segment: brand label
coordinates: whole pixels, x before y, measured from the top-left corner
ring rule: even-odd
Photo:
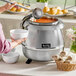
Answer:
[[[42,48],[51,48],[51,44],[42,44]]]

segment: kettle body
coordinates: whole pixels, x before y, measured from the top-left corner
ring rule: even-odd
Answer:
[[[53,26],[52,24],[52,26],[50,25],[48,26],[47,24],[46,27],[43,23],[43,25],[34,25],[30,23],[30,25],[28,27],[28,36],[26,42],[27,46],[32,47],[38,49],[53,49],[57,47],[63,46],[63,39],[61,29],[60,30],[59,26],[63,26],[64,24],[60,22],[58,22],[58,24]]]
[[[38,61],[47,61],[52,60],[52,56],[60,53],[60,50],[61,52],[64,46],[64,44],[62,43],[64,43],[62,34],[61,30],[64,26],[64,24],[61,20],[57,19],[55,22],[49,23],[37,23],[30,20],[28,20],[24,22],[23,21],[24,25],[22,25],[22,28],[27,28],[28,30],[28,36],[25,43],[23,43],[23,52],[24,56],[28,58],[29,59],[35,60]]]

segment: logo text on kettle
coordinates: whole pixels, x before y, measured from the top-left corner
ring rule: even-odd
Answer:
[[[42,48],[51,48],[51,44],[42,44]]]

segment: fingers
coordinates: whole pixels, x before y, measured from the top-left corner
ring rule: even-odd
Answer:
[[[10,5],[13,6],[14,6],[18,3],[14,2],[14,3]]]
[[[25,41],[27,39],[25,38],[21,39],[19,39],[20,44],[21,43]]]
[[[12,42],[16,41],[11,37]]]
[[[4,6],[6,10],[8,10],[15,6],[16,4],[16,2],[12,4],[8,3]]]
[[[27,38],[22,38],[24,39],[20,39],[20,43],[24,42],[26,39]]]
[[[20,44],[26,40],[26,38],[21,39],[15,41],[19,44]]]
[[[17,40],[16,40],[12,42],[11,43],[11,47],[12,49],[16,47],[16,46],[20,44],[27,39],[25,38]]]
[[[10,9],[16,5],[17,3],[16,2],[10,5]]]

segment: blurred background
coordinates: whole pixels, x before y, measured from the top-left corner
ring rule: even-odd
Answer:
[[[66,0],[48,0],[48,3],[51,5],[55,5],[56,6],[57,5],[63,7]],[[21,3],[25,2],[26,3],[30,2],[30,4],[35,4],[37,0],[13,0],[11,1],[16,1]],[[76,5],[75,2],[76,0],[67,0],[67,2],[66,6],[71,6]],[[0,0],[0,5],[3,5],[4,3],[5,2],[1,2]]]

